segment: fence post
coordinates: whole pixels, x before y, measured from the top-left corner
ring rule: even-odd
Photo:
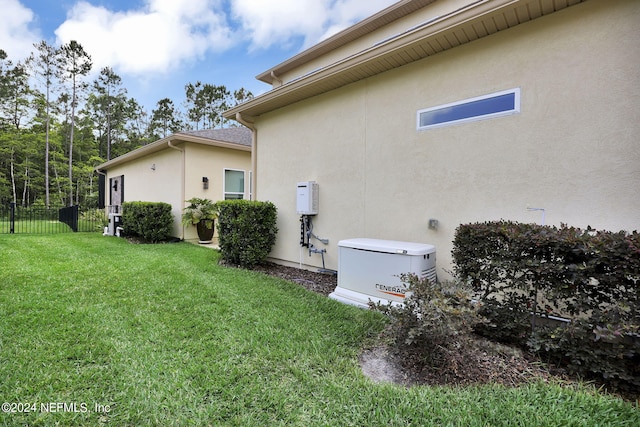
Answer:
[[[78,225],[79,209],[79,205],[74,205],[72,211],[72,221],[73,223],[72,228],[73,232],[78,232]]]
[[[15,233],[15,210],[16,204],[15,202],[11,202],[10,205],[10,233],[13,234]]]
[[[73,232],[78,232],[78,219],[79,205],[74,205],[68,207],[60,208],[58,212],[59,222],[65,223],[71,228]]]

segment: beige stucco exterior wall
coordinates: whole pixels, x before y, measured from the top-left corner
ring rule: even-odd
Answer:
[[[216,201],[224,199],[224,169],[241,170],[245,172],[245,198],[249,199],[249,172],[251,168],[251,155],[249,151],[242,151],[224,148],[189,143],[186,148],[185,155],[186,166],[185,175],[185,200],[195,197],[206,198]],[[184,227],[184,240],[197,240],[197,235],[195,227]],[[210,180],[208,189],[203,189],[202,177],[206,177]],[[217,238],[217,232],[213,238]]]
[[[437,245],[438,277],[447,277],[455,228],[462,223],[502,219],[526,222],[541,222],[541,212],[527,211],[527,207],[545,208],[546,223],[614,230],[640,228],[640,141],[640,33],[636,30],[640,17],[640,1],[626,0],[611,2],[593,0],[462,46],[415,63],[258,117],[257,167],[258,199],[273,201],[278,208],[279,236],[271,258],[285,263],[321,266],[321,256],[300,251],[300,223],[295,211],[295,182],[315,179],[320,184],[320,212],[314,219],[314,234],[330,240],[328,245],[315,241],[317,248],[326,248],[326,268],[337,269],[338,240],[363,237],[424,242]],[[521,89],[521,112],[515,115],[417,132],[416,111],[422,109],[516,87]],[[427,228],[430,217],[440,221],[437,231]]]
[[[179,212],[181,194],[182,154],[174,149],[167,149],[115,166],[107,171],[106,188],[106,203],[110,205],[109,179],[117,176],[124,175],[124,200],[128,202],[133,201],[166,202],[173,206],[172,213],[175,219]],[[181,227],[178,222],[174,222],[173,235],[177,237],[181,236]],[[155,164],[155,170],[151,168]]]
[[[110,178],[124,174],[124,201],[139,201],[164,202],[172,205],[172,213],[174,217],[173,236],[187,240],[197,240],[196,227],[182,227],[181,216],[186,200],[193,197],[208,198],[215,201],[224,199],[223,178],[225,168],[246,171],[245,184],[245,195],[249,198],[249,173],[251,166],[251,152],[243,149],[238,150],[188,142],[173,144],[182,151],[167,147],[161,151],[112,167],[107,172],[106,202],[110,205],[108,184]],[[209,189],[203,189],[202,177],[209,177]],[[155,171],[150,167],[155,164]]]

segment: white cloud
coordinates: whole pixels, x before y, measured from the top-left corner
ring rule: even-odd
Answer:
[[[202,56],[208,51],[222,51],[231,45],[231,33],[225,22],[224,16],[217,0],[147,0],[144,9],[116,12],[83,1],[76,3],[68,13],[67,19],[55,32],[59,44],[67,43],[71,40],[77,40],[92,57],[95,71],[109,65],[119,71],[132,74],[163,73],[178,67],[182,64]]]
[[[338,0],[334,2],[329,10],[329,21],[325,32],[320,39],[325,39],[346,28],[384,9],[398,0],[369,0],[365,2],[361,0]]]
[[[33,22],[34,18],[33,12],[29,9],[25,7],[17,0],[0,0],[0,32],[0,49],[3,49],[8,55],[8,59],[14,62],[24,59],[28,56],[33,47],[33,43],[40,41],[40,35],[29,28],[29,24]]]
[[[330,0],[282,0],[274,1],[252,0],[232,0],[232,9],[233,17],[238,20],[245,33],[245,38],[249,40],[253,48],[262,49],[277,45],[283,45],[288,48],[295,37],[302,37],[306,40],[319,36],[323,32],[322,28],[327,17],[327,7]]]
[[[365,2],[361,0],[274,0],[270,1],[258,0],[232,0],[232,14],[245,31],[245,37],[250,41],[252,48],[262,49],[277,45],[283,45],[288,48],[295,38],[304,38],[304,47],[308,47],[373,14],[394,3],[397,0],[369,0]]]
[[[94,74],[107,65],[121,73],[142,76],[167,73],[199,59],[212,52],[220,53],[240,44],[248,44],[251,50],[265,50],[276,47],[282,50],[305,48],[392,4],[394,0],[145,0],[134,9],[117,11],[106,6],[96,6],[94,0],[78,0],[67,12],[66,20],[55,30],[55,45],[65,44],[72,40],[77,40],[92,57]],[[33,44],[42,40],[41,35],[29,28],[36,23],[33,12],[16,0],[0,0],[0,49],[7,51],[10,59],[24,59],[33,49]],[[110,1],[100,1],[108,6]]]

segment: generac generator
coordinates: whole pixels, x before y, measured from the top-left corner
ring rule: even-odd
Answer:
[[[338,285],[328,297],[349,304],[367,308],[369,301],[384,303],[403,304],[406,292],[406,288],[399,276],[405,273],[412,273],[422,278],[427,278],[432,281],[436,281],[436,255],[435,246],[428,244],[364,238],[356,238],[339,241],[338,276]]]

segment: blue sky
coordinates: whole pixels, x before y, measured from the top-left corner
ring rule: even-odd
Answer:
[[[74,40],[78,41],[93,58],[92,81],[102,67],[109,66],[121,77],[130,97],[136,98],[149,112],[161,98],[169,97],[178,107],[184,102],[184,84],[200,82],[226,86],[230,91],[243,87],[258,95],[269,90],[269,86],[256,80],[255,76],[325,38],[393,4],[395,0],[84,0],[0,0],[0,46],[14,62],[25,59],[33,49],[33,43],[45,40],[56,47]]]

